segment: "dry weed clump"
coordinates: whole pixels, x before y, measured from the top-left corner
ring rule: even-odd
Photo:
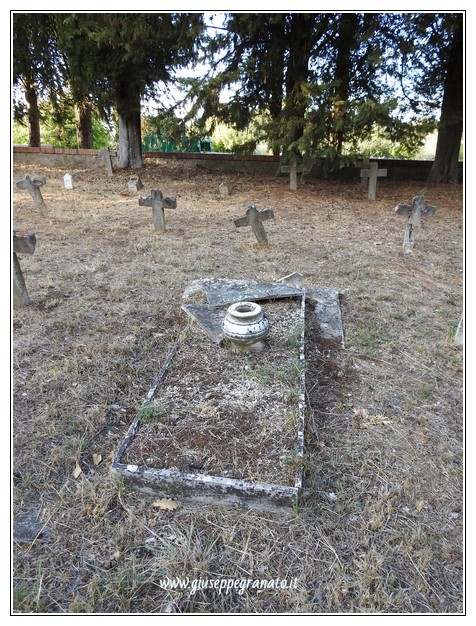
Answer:
[[[19,614],[154,613],[463,613],[463,352],[453,341],[463,302],[462,187],[429,185],[423,195],[438,208],[435,216],[422,225],[412,254],[402,253],[404,224],[392,209],[423,191],[418,183],[380,182],[376,202],[369,201],[358,180],[341,183],[311,182],[291,193],[286,178],[211,172],[161,161],[146,166],[141,176],[147,194],[152,187],[177,197],[177,210],[166,213],[166,233],[154,233],[150,212],[126,191],[129,173],[74,170],[74,190],[65,190],[61,168],[15,166],[14,182],[28,173],[47,176],[42,192],[48,211],[45,218],[35,211],[29,197],[13,187],[13,226],[36,233],[36,254],[19,258],[33,304],[13,311],[13,558],[12,611]],[[173,507],[134,491],[112,478],[109,463],[187,320],[180,309],[183,291],[192,280],[213,276],[233,279],[274,280],[293,271],[302,273],[306,284],[341,288],[345,347],[320,340],[311,324],[307,331],[307,392],[310,416],[306,426],[305,477],[301,507],[285,516],[216,508]],[[236,229],[232,222],[248,202],[274,208],[276,220],[265,223],[270,247],[258,248],[249,229]],[[213,581],[249,581],[249,587],[218,591]],[[289,584],[260,590],[251,582],[278,580]],[[218,186],[224,180],[231,191],[229,198],[219,197]]]

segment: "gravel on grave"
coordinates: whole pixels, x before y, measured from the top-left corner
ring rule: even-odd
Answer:
[[[300,299],[262,302],[262,308],[271,325],[264,352],[256,354],[243,354],[236,351],[227,342],[217,345],[193,322],[187,329],[187,335],[152,401],[139,414],[140,426],[137,434],[120,462],[160,469],[172,469],[188,473],[198,473],[252,481],[293,486],[297,467],[301,459],[295,454],[299,421],[299,393],[302,368],[299,359],[302,325]]]

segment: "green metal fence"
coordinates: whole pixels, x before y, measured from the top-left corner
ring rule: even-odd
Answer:
[[[195,140],[181,135],[178,141],[172,141],[169,139],[159,135],[148,135],[142,138],[142,150],[145,152],[189,152],[196,153],[212,151],[212,143],[210,139],[206,138]]]

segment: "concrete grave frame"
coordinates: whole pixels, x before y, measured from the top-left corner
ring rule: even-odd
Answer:
[[[163,469],[121,462],[140,430],[140,419],[138,415],[129,428],[112,461],[112,471],[136,489],[153,497],[171,498],[188,505],[216,505],[244,508],[268,512],[290,512],[299,502],[303,484],[303,461],[297,465],[293,484],[287,485],[258,482],[196,472],[186,472],[173,469]],[[184,299],[202,289],[209,301],[208,305],[182,305],[184,310],[195,320],[195,310],[186,307],[208,307],[215,317],[215,335],[209,333],[215,343],[221,340],[218,329],[224,315],[219,308],[240,301],[241,294],[246,293],[250,300],[261,301],[270,298],[269,291],[273,292],[272,301],[280,298],[297,299],[302,327],[299,342],[299,359],[302,365],[299,378],[298,423],[295,442],[296,458],[303,460],[306,405],[305,384],[305,337],[306,289],[279,283],[258,283],[251,281],[230,281],[214,279],[206,279],[193,283],[184,293]],[[142,406],[147,407],[158,393],[181,346],[181,339],[174,346],[162,367]],[[332,298],[331,292],[338,299],[340,293],[336,290],[327,290],[327,297]],[[314,287],[311,301],[315,303],[319,296]]]

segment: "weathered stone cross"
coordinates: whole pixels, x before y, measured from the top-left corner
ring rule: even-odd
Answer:
[[[426,216],[433,216],[436,211],[436,207],[431,205],[426,205],[425,202],[424,196],[415,196],[412,201],[412,205],[406,204],[400,204],[395,207],[395,212],[400,215],[404,215],[408,217],[404,238],[403,245],[404,250],[408,250],[413,248],[415,244],[415,239],[416,229],[420,226],[421,216],[422,214]]]
[[[26,286],[17,255],[18,253],[23,254],[33,254],[36,246],[36,235],[22,231],[14,230],[13,233],[13,307],[20,307],[28,305],[30,301],[29,295]]]
[[[369,184],[368,191],[368,198],[373,200],[377,199],[376,198],[377,177],[383,177],[387,176],[387,169],[378,169],[378,162],[371,162],[368,169],[362,169],[360,173],[361,178],[368,179]]]
[[[103,158],[102,159],[105,163],[108,175],[109,176],[113,176],[113,172],[111,155],[108,147],[104,147],[103,149],[99,150],[98,155]]]
[[[266,208],[260,211],[256,209],[256,205],[250,204],[246,210],[246,216],[241,218],[234,218],[235,227],[250,226],[260,245],[268,246],[268,241],[267,236],[263,226],[262,221],[270,219],[274,219],[274,214],[272,208]]]
[[[297,174],[304,171],[302,166],[297,166],[295,163],[290,165],[282,165],[280,169],[281,173],[289,173],[290,177],[290,189],[294,191],[297,190]]]
[[[26,190],[28,191],[33,199],[35,205],[40,211],[44,216],[46,213],[46,206],[40,190],[40,187],[46,183],[46,179],[43,177],[33,178],[29,175],[26,175],[24,180],[16,182],[16,184],[19,189]]]
[[[175,209],[177,205],[175,197],[164,197],[160,190],[156,190],[152,189],[150,197],[139,196],[139,206],[148,206],[152,207],[153,221],[155,229],[164,232],[165,230],[165,223],[164,208]]]

